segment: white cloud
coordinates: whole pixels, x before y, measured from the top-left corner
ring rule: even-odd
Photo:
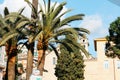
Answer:
[[[3,14],[4,8],[7,7],[8,7],[9,11],[12,12],[17,11],[22,8],[25,7],[25,9],[23,13],[24,15],[30,17],[31,15],[31,10],[27,3],[23,0],[4,0],[3,4],[0,4],[0,14]],[[44,5],[43,1],[41,0],[39,0],[39,4]],[[67,10],[65,7],[64,8],[61,13],[62,13]],[[60,5],[59,4],[58,2],[56,6]],[[52,2],[52,6],[53,4],[55,2]],[[33,1],[31,0],[30,0],[31,2]],[[38,7],[39,9],[39,6]],[[44,9],[44,8],[43,7],[43,9]]]
[[[4,7],[8,7],[9,11],[12,12],[17,11],[22,8],[25,7],[25,9],[23,13],[25,15],[30,17],[31,10],[30,9],[30,8],[24,0],[4,0],[4,3],[0,5],[0,14],[3,14],[4,8]]]
[[[104,24],[102,24],[102,20],[100,16],[96,14],[95,15],[85,16],[81,24],[80,23],[80,27],[81,27],[88,29],[91,33],[95,33],[98,29],[99,32],[99,28]]]
[[[80,27],[82,27],[90,31],[90,33],[92,34],[88,35],[89,41],[90,47],[89,45],[89,49],[92,53],[93,52],[92,54],[91,52],[92,56],[94,54],[94,58],[95,57],[97,56],[95,55],[94,52],[95,53],[94,49],[94,45],[93,41],[95,38],[99,38],[104,37],[107,35],[108,31],[107,26],[106,28],[107,24],[106,26],[105,23],[104,24],[103,19],[100,15],[97,14],[93,15],[85,16],[83,20],[80,25]]]

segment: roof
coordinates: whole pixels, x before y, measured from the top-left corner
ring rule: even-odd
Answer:
[[[105,37],[101,38],[98,38],[94,39],[94,46],[96,52],[97,50],[97,42],[100,41],[107,41]]]

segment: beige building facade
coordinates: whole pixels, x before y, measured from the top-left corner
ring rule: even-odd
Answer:
[[[85,66],[86,64],[85,71],[85,80],[120,80],[120,60],[116,58],[115,59],[109,58],[105,56],[105,46],[106,42],[107,42],[105,38],[97,38],[99,39],[95,39],[94,42],[95,46],[95,50],[97,53],[97,57],[96,59],[92,58],[88,60],[85,60]]]

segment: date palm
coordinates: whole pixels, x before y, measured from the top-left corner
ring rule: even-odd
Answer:
[[[26,25],[29,21],[25,16],[21,15],[21,14],[24,9],[24,8],[22,9],[18,12],[13,12],[9,13],[8,9],[6,7],[4,11],[5,17],[2,17],[1,15],[0,20],[0,35],[1,39],[0,42],[0,46],[1,46],[5,45],[6,49],[7,60],[6,75],[6,80],[14,80],[15,78],[15,65],[16,57],[18,52],[17,48],[17,44],[20,39],[20,36],[23,36],[25,34],[22,27]]]
[[[84,35],[84,33],[89,33],[89,31],[85,29],[81,28],[74,28],[70,26],[68,27],[64,27],[67,26],[68,26],[70,22],[79,20],[83,20],[82,19],[84,15],[85,14],[79,14],[75,15],[62,19],[60,18],[62,17],[71,10],[68,10],[62,13],[61,13],[63,9],[63,8],[66,4],[66,2],[63,2],[58,5],[56,4],[58,3],[53,3],[55,4],[51,5],[51,0],[48,0],[48,4],[47,5],[45,0],[43,0],[44,4],[44,6],[42,5],[40,5],[40,10],[38,14],[36,14],[36,15],[38,19],[38,21],[36,20],[37,27],[36,29],[36,33],[34,38],[34,42],[36,39],[38,42],[37,46],[38,52],[38,68],[40,71],[42,76],[43,74],[44,68],[45,56],[45,52],[48,48],[49,47],[53,48],[55,51],[56,53],[55,46],[53,45],[61,44],[65,46],[68,50],[72,50],[72,48],[67,44],[70,42],[66,43],[62,42],[62,39],[59,37],[71,34],[74,38],[74,39],[78,39],[77,38],[79,34],[82,38]],[[33,5],[28,1],[28,3],[31,7]],[[35,8],[33,7],[32,7],[33,9]],[[59,56],[59,54],[56,55]]]

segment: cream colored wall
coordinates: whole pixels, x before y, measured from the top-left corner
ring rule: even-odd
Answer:
[[[98,74],[97,69],[98,71],[97,67],[97,63],[96,60],[88,60],[90,61],[85,61],[85,66],[86,64],[85,69],[84,75],[85,79],[83,80],[98,80],[98,76],[97,78]]]
[[[52,52],[46,55],[46,57],[44,69],[45,69],[49,72],[44,72],[43,75],[42,80],[57,80],[56,76],[53,74],[55,73],[55,69],[53,68],[55,68],[55,64],[53,64],[53,56],[56,60],[57,62],[57,58],[53,50]]]
[[[120,69],[117,68],[117,61],[120,59],[114,58],[116,59],[109,58],[105,56],[105,46],[106,40],[96,40],[96,44],[97,52],[96,50],[97,54],[97,60],[95,61],[96,60],[92,61],[88,60],[90,61],[85,61],[85,66],[86,64],[85,71],[85,80],[120,80],[120,75],[119,77],[120,73]],[[107,69],[104,67],[105,61],[108,61],[108,69]]]
[[[114,63],[113,65],[114,60],[110,58],[107,58],[105,55],[105,47],[106,41],[97,41],[97,45],[96,43],[97,47],[97,52],[98,58],[97,56],[98,62],[97,61],[98,65],[98,73],[99,71],[98,76],[98,78],[99,76],[101,80],[114,80]],[[105,61],[108,61],[108,69],[104,69],[106,68],[104,67]]]

